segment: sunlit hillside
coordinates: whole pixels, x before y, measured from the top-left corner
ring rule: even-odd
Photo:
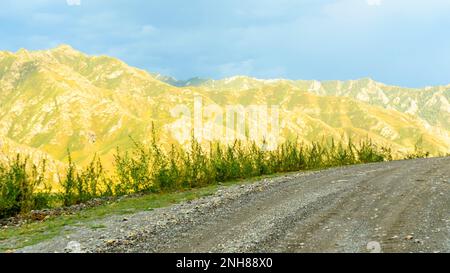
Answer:
[[[325,82],[280,80],[260,80],[241,76],[217,81],[197,79],[181,82],[171,78],[134,68],[117,59],[105,56],[88,56],[68,46],[61,46],[54,49],[43,51],[0,52],[0,137],[10,140],[12,144],[0,150],[4,155],[17,150],[8,147],[16,146],[25,147],[32,153],[37,151],[62,161],[70,148],[75,160],[82,163],[92,158],[93,154],[97,153],[106,158],[112,155],[116,148],[126,149],[133,145],[131,138],[145,143],[151,139],[152,123],[157,127],[160,140],[164,143],[177,143],[177,126],[189,125],[189,120],[181,121],[171,115],[171,111],[178,105],[192,107],[195,96],[201,96],[204,105],[216,104],[220,106],[233,105],[277,105],[280,110],[280,142],[290,138],[297,138],[306,142],[324,138],[346,139],[351,138],[356,140],[368,137],[381,144],[389,146],[397,153],[407,153],[417,146],[436,155],[450,153],[450,87],[432,87],[420,90],[388,86],[368,79],[342,82],[336,81]],[[225,131],[225,125],[216,125],[215,132]]]

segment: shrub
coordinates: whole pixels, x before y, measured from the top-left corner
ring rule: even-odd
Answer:
[[[43,160],[40,167],[29,163],[29,158],[23,158],[18,154],[13,160],[11,160],[6,164],[0,164],[0,218],[10,217],[20,213],[25,213],[32,210],[42,208],[48,206],[49,199],[47,193],[44,188],[41,193],[37,193],[38,187],[43,186],[45,177],[45,160]]]
[[[306,144],[296,141],[287,141],[274,150],[265,150],[265,142],[260,146],[253,142],[236,141],[229,145],[209,143],[209,151],[193,138],[189,149],[184,149],[173,144],[168,151],[159,144],[154,130],[150,146],[133,140],[134,149],[123,152],[118,148],[114,157],[114,173],[110,175],[104,168],[99,157],[95,155],[91,162],[83,168],[77,168],[68,150],[68,164],[63,176],[58,176],[62,190],[57,194],[63,207],[78,204],[97,197],[127,195],[136,193],[165,192],[187,189],[233,180],[277,173],[315,169],[336,166],[392,160],[391,150],[385,147],[380,148],[367,138],[356,145],[350,140],[346,143],[339,143],[322,141]],[[7,217],[39,208],[48,207],[54,195],[45,185],[45,160],[38,166],[28,163],[28,158],[22,159],[19,155],[7,164],[0,164],[0,218]],[[427,156],[426,154],[416,152],[412,157]]]

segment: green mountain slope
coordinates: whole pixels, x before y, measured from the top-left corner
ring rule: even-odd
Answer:
[[[372,80],[368,78],[359,80],[341,81],[324,81],[300,80],[296,81],[279,79],[271,80],[264,80],[243,76],[238,76],[220,80],[209,80],[198,85],[223,91],[238,90],[249,90],[266,86],[271,86],[276,89],[278,86],[287,85],[301,89],[299,90],[310,92],[322,96],[331,96],[348,97],[369,104],[382,107],[386,109],[392,109],[418,117],[427,122],[426,127],[428,125],[440,127],[450,131],[450,86],[427,87],[422,89],[405,88],[394,86],[389,86]]]
[[[365,79],[357,81],[339,82],[292,81],[286,80],[260,80],[242,76],[217,81],[196,79],[182,83],[162,76],[131,67],[117,59],[105,56],[88,56],[68,46],[61,46],[52,50],[36,51],[0,52],[0,136],[21,146],[50,155],[56,160],[65,160],[68,147],[72,152],[75,160],[81,162],[89,160],[95,152],[109,159],[118,145],[124,149],[133,145],[130,136],[139,141],[149,142],[153,123],[159,128],[161,141],[165,143],[175,142],[179,137],[173,133],[174,127],[186,125],[193,120],[180,121],[171,116],[171,110],[181,104],[192,107],[195,95],[201,96],[205,105],[214,103],[222,106],[239,104],[246,105],[263,104],[278,105],[280,110],[281,134],[279,141],[297,136],[306,143],[323,137],[348,138],[360,139],[368,136],[376,141],[390,146],[396,151],[405,153],[412,150],[417,142],[434,154],[450,153],[450,132],[449,88],[437,87],[420,90],[391,87]],[[225,130],[225,125],[217,125],[213,131],[220,132]],[[172,81],[173,86],[164,81]]]

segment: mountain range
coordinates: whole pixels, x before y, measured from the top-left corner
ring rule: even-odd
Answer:
[[[190,120],[179,120],[171,115],[171,111],[178,105],[194,106],[195,97],[201,97],[205,105],[214,104],[223,107],[227,105],[275,105],[279,108],[280,134],[279,142],[295,137],[307,143],[321,138],[352,139],[356,140],[368,137],[381,145],[391,147],[395,153],[405,154],[414,150],[417,145],[434,155],[450,154],[450,86],[441,86],[416,89],[385,85],[368,78],[348,81],[319,81],[275,79],[266,80],[243,76],[239,76],[218,80],[195,78],[185,81],[135,68],[115,58],[104,56],[91,56],[78,51],[66,44],[53,49],[37,51],[20,50],[16,52],[0,51],[0,158],[18,152],[49,158],[55,162],[65,161],[68,148],[77,162],[85,163],[96,153],[110,159],[116,148],[127,149],[133,145],[131,138],[145,143],[151,140],[153,125],[157,128],[160,141],[164,143],[174,143],[183,140],[175,133]],[[217,125],[212,129],[218,133],[226,130],[226,126]]]

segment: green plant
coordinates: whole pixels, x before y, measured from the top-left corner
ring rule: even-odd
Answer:
[[[71,154],[69,150],[68,151],[68,165],[66,173],[63,179],[60,175],[58,175],[59,179],[59,182],[63,189],[62,194],[61,192],[61,197],[64,206],[69,206],[74,204],[77,202],[76,193],[77,189],[78,191],[80,190],[80,186],[77,187],[77,182],[76,167],[72,160]]]
[[[29,158],[22,158],[19,154],[12,160],[10,160],[8,164],[0,164],[0,218],[3,218],[30,211],[30,210],[42,208],[47,206],[49,201],[47,188],[43,187],[41,193],[37,193],[38,187],[42,187],[44,185],[45,173],[45,160],[43,160],[40,167],[34,164],[29,164]]]
[[[114,158],[114,172],[111,176],[104,168],[99,157],[95,155],[91,163],[83,168],[77,168],[68,150],[68,163],[63,176],[59,175],[59,181],[62,190],[58,193],[60,205],[68,206],[85,202],[95,198],[110,196],[119,196],[139,193],[160,192],[170,192],[213,185],[217,183],[277,173],[316,169],[336,166],[392,160],[391,149],[377,146],[368,138],[355,145],[350,139],[346,143],[322,140],[310,144],[300,143],[296,140],[283,143],[273,150],[267,150],[264,142],[259,145],[254,142],[235,141],[231,144],[209,143],[209,151],[193,137],[188,150],[173,144],[168,151],[158,143],[155,131],[152,131],[152,142],[148,145],[134,141],[134,149],[123,152],[118,148]],[[19,154],[16,159],[6,164],[0,164],[0,218],[28,212],[33,209],[48,207],[55,196],[45,185],[45,160],[38,166],[28,164],[28,159],[22,159]],[[415,156],[410,155],[409,158],[429,155],[416,152]]]
[[[423,138],[421,137],[416,141],[414,151],[406,155],[406,159],[411,159],[426,158],[430,156],[430,153],[426,151],[424,151],[423,146]]]

